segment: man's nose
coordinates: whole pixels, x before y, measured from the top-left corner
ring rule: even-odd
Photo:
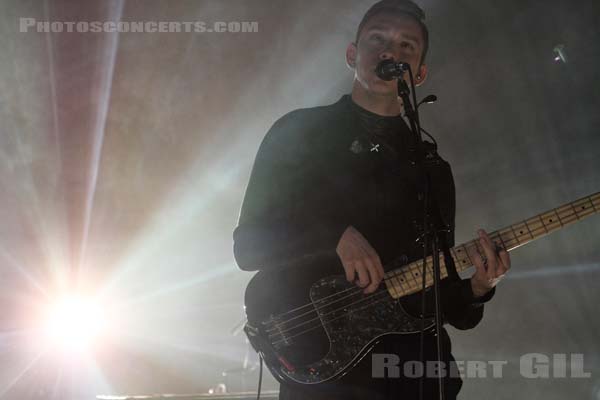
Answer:
[[[379,56],[380,60],[385,60],[389,59],[393,60],[394,58],[394,56],[390,51],[386,50],[386,51],[381,52]]]

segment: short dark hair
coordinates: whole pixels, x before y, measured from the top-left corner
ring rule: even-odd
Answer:
[[[425,12],[416,4],[410,0],[381,0],[373,5],[364,15],[358,27],[356,37],[356,41],[357,45],[362,30],[369,19],[375,15],[386,12],[389,13],[404,14],[416,20],[419,24],[423,33],[424,44],[420,63],[424,64],[429,45],[429,34],[427,26],[425,24]]]

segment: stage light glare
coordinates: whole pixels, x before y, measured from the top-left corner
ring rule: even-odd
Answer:
[[[104,312],[99,305],[88,299],[77,297],[64,297],[49,307],[47,311],[45,327],[45,332],[50,345],[55,348],[57,347],[61,350],[74,351],[83,351],[89,349],[106,327],[106,322]]]

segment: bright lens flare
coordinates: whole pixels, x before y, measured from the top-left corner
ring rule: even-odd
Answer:
[[[45,333],[51,347],[58,347],[62,350],[75,351],[83,351],[89,349],[106,328],[106,324],[105,315],[99,305],[90,300],[76,297],[65,297],[49,307],[46,316]]]

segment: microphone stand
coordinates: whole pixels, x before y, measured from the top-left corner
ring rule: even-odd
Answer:
[[[421,170],[422,178],[423,202],[424,210],[422,230],[423,246],[424,251],[422,275],[422,287],[421,332],[420,349],[422,373],[419,399],[423,397],[423,388],[426,369],[423,364],[424,354],[424,325],[426,298],[425,293],[427,268],[427,255],[432,254],[434,281],[433,279],[435,311],[435,326],[437,350],[439,399],[444,400],[444,383],[441,371],[442,353],[441,330],[442,326],[440,296],[440,276],[439,253],[439,243],[438,232],[442,230],[437,228],[430,214],[432,210],[431,195],[431,181],[426,168],[426,151],[421,132],[413,76],[410,66],[407,64],[412,90],[412,95],[415,107],[411,103],[410,97],[411,91],[402,76],[397,77],[397,84],[398,96],[402,99],[403,107],[416,143],[416,165]],[[431,246],[429,240],[431,236]]]

